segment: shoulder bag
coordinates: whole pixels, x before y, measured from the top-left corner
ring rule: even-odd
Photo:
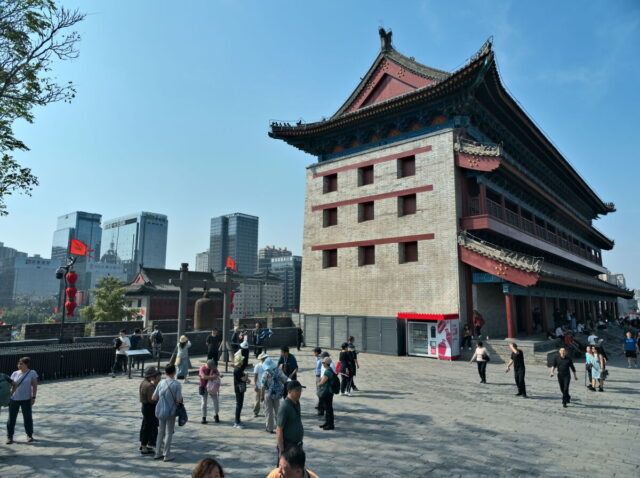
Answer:
[[[178,425],[181,427],[186,424],[188,420],[188,416],[186,410],[183,403],[176,401],[175,395],[171,389],[171,385],[169,383],[168,388],[176,404],[176,415],[178,418]]]

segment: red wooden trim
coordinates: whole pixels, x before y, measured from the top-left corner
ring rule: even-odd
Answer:
[[[507,331],[507,338],[516,338],[517,333],[516,331],[517,327],[515,319],[514,310],[513,296],[509,294],[505,294],[505,307],[506,311]]]
[[[346,205],[355,204],[389,198],[411,194],[432,191],[433,189],[433,185],[428,185],[419,187],[375,195],[357,198],[312,206],[312,211],[322,210]]]
[[[469,250],[462,246],[459,246],[459,253],[461,261],[467,264],[483,271],[519,285],[526,287],[531,286],[536,284],[539,278],[539,274],[520,270],[508,265],[502,263],[498,261]]]
[[[502,161],[500,157],[477,156],[456,152],[455,155],[455,160],[456,166],[467,169],[488,172],[492,171],[500,167]]]
[[[435,234],[432,233],[428,234],[398,237],[378,239],[359,241],[340,243],[328,244],[312,246],[310,250],[314,251],[343,248],[385,244],[407,242],[426,240],[431,240],[435,238]]]
[[[407,313],[397,313],[397,319],[427,320],[431,321],[435,321],[455,319],[459,319],[459,314],[430,314],[412,313],[407,312]]]
[[[467,230],[485,229],[489,229],[489,216],[485,214],[483,215],[469,216],[461,218],[460,223],[462,229]]]
[[[315,171],[312,177],[316,178],[353,169],[376,164],[404,157],[431,151],[433,146],[427,146],[425,147],[419,148],[395,154],[373,159],[350,165],[344,166],[337,168],[317,173]]]

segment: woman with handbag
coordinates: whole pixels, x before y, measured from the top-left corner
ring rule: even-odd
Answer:
[[[158,420],[155,415],[156,403],[152,398],[156,388],[161,378],[161,374],[155,366],[147,366],[144,371],[144,379],[140,385],[139,390],[139,396],[143,418],[140,431],[140,439],[141,445],[139,449],[142,455],[148,455],[154,453],[153,448],[156,444],[158,428]]]
[[[201,397],[202,424],[207,424],[207,403],[210,396],[213,403],[215,413],[214,418],[215,422],[219,424],[219,391],[221,383],[221,380],[216,361],[211,359],[207,361],[207,364],[202,366],[199,371],[200,381],[199,393]]]
[[[179,343],[177,347],[176,359],[175,364],[177,368],[177,376],[178,380],[184,379],[184,383],[187,383],[188,375],[189,367],[190,369],[189,353],[188,349],[191,347],[191,343],[185,335],[182,335],[179,340]]]
[[[478,341],[476,348],[469,363],[477,362],[478,373],[481,379],[481,383],[486,384],[486,367],[489,360],[490,362],[490,356],[487,350],[483,345],[482,341]]]
[[[166,365],[165,370],[166,378],[160,381],[153,394],[152,399],[157,402],[155,414],[159,421],[159,427],[154,458],[158,460],[163,458],[165,462],[172,461],[176,458],[170,454],[170,450],[175,427],[176,416],[178,411],[178,404],[182,404],[183,400],[181,386],[179,382],[175,380],[176,368],[174,365]]]
[[[245,364],[243,355],[239,349],[234,355],[234,364],[235,364],[233,373],[234,377],[234,388],[236,400],[236,405],[234,427],[235,428],[243,429],[244,427],[240,418],[247,386],[250,382],[250,380],[245,372],[246,365]]]

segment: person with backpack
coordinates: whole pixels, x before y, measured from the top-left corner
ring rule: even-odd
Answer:
[[[9,404],[9,416],[7,424],[7,439],[6,444],[14,444],[13,438],[18,412],[22,410],[25,431],[27,436],[27,442],[34,442],[33,431],[32,408],[35,403],[38,383],[38,375],[36,371],[29,368],[30,361],[30,357],[21,357],[18,362],[18,370],[12,373],[11,379],[14,383],[12,385],[12,392]]]
[[[318,395],[322,404],[321,406],[325,414],[325,423],[319,426],[321,429],[328,430],[334,430],[334,424],[333,395],[340,392],[340,385],[337,376],[331,368],[331,358],[327,357],[322,360],[323,368],[323,374],[318,386]]]
[[[131,345],[129,337],[126,336],[126,329],[121,329],[119,335],[114,341],[115,355],[115,359],[114,364],[112,368],[112,378],[115,378],[116,371],[121,370],[123,375],[126,375],[127,369],[127,356],[126,352],[129,350]]]
[[[216,423],[220,423],[219,416],[219,393],[221,384],[221,380],[216,361],[212,359],[209,359],[206,364],[201,367],[199,371],[200,381],[199,392],[201,399],[202,424],[207,424],[207,404],[209,397],[212,400],[215,414],[214,419]]]
[[[154,459],[158,460],[162,459],[166,462],[173,461],[175,458],[171,453],[172,438],[174,433],[177,410],[177,404],[183,402],[182,391],[181,384],[175,379],[176,369],[175,365],[167,365],[165,368],[165,379],[161,380],[157,386],[152,396],[152,400],[157,402],[155,414],[159,421],[159,428],[156,443],[156,447]]]
[[[265,412],[265,430],[269,433],[275,433],[275,419],[278,413],[280,401],[284,394],[285,385],[287,378],[281,370],[277,366],[276,362],[270,358],[266,358],[263,364],[263,372],[260,387],[260,394],[261,400],[264,404]]]
[[[158,325],[156,324],[153,331],[150,336],[150,341],[152,348],[152,352],[154,360],[159,360],[163,341],[163,336],[160,330]]]
[[[3,373],[0,373],[0,413],[3,406],[4,407],[8,407],[10,402],[11,396],[11,392],[12,386],[14,382],[10,377]]]

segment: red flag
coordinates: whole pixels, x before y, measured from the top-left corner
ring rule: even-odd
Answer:
[[[70,254],[85,256],[90,257],[94,257],[90,255],[89,256],[88,252],[93,252],[93,250],[88,248],[88,245],[76,239],[71,239],[70,244]]]
[[[236,263],[232,258],[228,257],[226,263],[226,267],[231,269],[233,270],[237,270],[236,265]]]

